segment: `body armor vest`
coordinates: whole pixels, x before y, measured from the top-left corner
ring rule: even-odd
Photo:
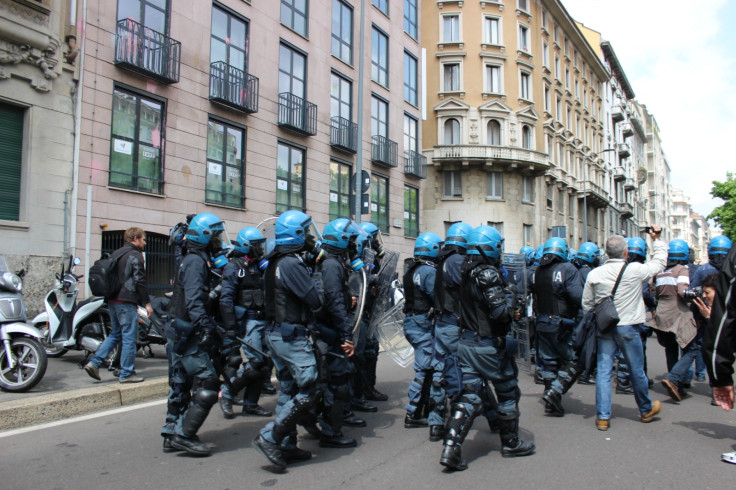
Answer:
[[[263,276],[255,263],[248,263],[239,257],[235,261],[239,268],[238,299],[238,304],[246,309],[261,310],[264,305],[263,282]]]
[[[408,313],[425,314],[431,309],[432,305],[433,307],[431,298],[423,292],[416,288],[413,281],[413,277],[416,269],[424,264],[420,262],[415,262],[409,269],[403,278],[404,291],[405,295],[405,302],[404,311]]]
[[[265,317],[267,321],[272,321],[279,324],[284,322],[300,324],[306,324],[309,319],[309,307],[290,291],[282,288],[277,285],[277,276],[282,261],[286,256],[281,256],[272,260],[266,271],[265,278]],[[302,266],[301,263],[295,263],[294,266]]]
[[[185,293],[185,286],[180,279],[180,268],[175,277],[173,288],[173,292],[168,311],[169,315],[173,317],[184,321],[191,322],[186,308]],[[197,251],[189,251],[186,257],[190,255],[199,257],[206,265],[208,272],[208,277],[206,281],[205,287],[201,292],[201,298],[209,313],[211,307],[208,303],[208,298],[213,280],[208,261],[201,256]],[[192,266],[190,262],[189,266]],[[181,267],[183,264],[183,259]]]
[[[538,267],[535,272],[536,308],[538,314],[555,316],[570,317],[570,312],[565,298],[558,296],[557,290],[560,288],[555,288],[553,278],[556,270],[560,263],[558,262],[548,266]]]
[[[329,255],[316,266],[316,271],[321,274],[324,281],[324,264],[329,260],[334,260],[344,270],[342,287],[343,301],[346,312],[350,311],[352,300],[349,283],[349,275],[342,262],[336,255]],[[326,327],[334,329],[335,327],[333,324],[331,315],[327,308],[321,308],[318,318]]]
[[[446,261],[456,253],[456,252],[443,257],[438,265],[436,272],[434,294],[435,304],[435,308],[438,312],[459,314],[460,292],[458,289],[449,287],[444,280],[444,268]]]
[[[476,282],[476,278],[479,273],[485,269],[491,267],[490,265],[482,264],[463,274],[463,278],[460,290],[461,297],[466,299],[460,302],[462,323],[463,328],[474,332],[483,337],[505,337],[509,329],[509,324],[503,324],[491,321],[490,310],[481,297],[482,293],[477,290]]]

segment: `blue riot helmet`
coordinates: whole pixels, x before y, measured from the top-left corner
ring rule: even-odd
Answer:
[[[321,241],[321,236],[313,222],[311,217],[301,211],[295,210],[290,210],[281,214],[276,221],[274,230],[275,238],[274,242],[276,251],[280,253],[298,252],[305,250],[316,255],[320,252],[318,242]]]
[[[211,213],[200,213],[193,217],[187,228],[186,235],[186,243],[190,246],[205,248],[209,251],[213,259],[213,263],[216,268],[224,267],[227,262],[226,256],[233,248],[223,222],[220,218]]]
[[[584,242],[575,254],[575,259],[579,262],[589,266],[594,267],[600,255],[600,250],[597,245],[592,242]]]
[[[553,255],[565,261],[567,260],[568,251],[568,247],[566,242],[564,238],[558,237],[552,237],[547,240],[543,246],[542,256]]]
[[[351,222],[348,218],[339,218],[328,223],[325,227],[322,234],[322,244],[341,251],[347,250],[351,235],[348,233],[348,229]]]
[[[644,259],[646,258],[648,248],[646,243],[644,239],[640,237],[628,237],[627,240],[627,247],[629,256],[635,255]]]
[[[468,238],[468,244],[467,255],[481,255],[487,258],[496,261],[500,261],[502,256],[504,240],[499,233],[493,226],[483,225],[474,229],[470,234]]]
[[[413,254],[415,258],[434,259],[438,257],[441,244],[441,238],[433,232],[424,232],[416,238]]]
[[[542,244],[535,249],[533,256],[533,264],[538,266],[543,255],[543,251],[544,247]]]
[[[533,263],[533,259],[534,249],[530,246],[526,245],[520,248],[519,254],[524,255],[526,259],[526,264],[527,266],[532,264]]]
[[[382,235],[379,228],[374,224],[370,222],[361,222],[359,226],[371,237],[371,246],[376,253],[376,257],[381,257],[384,255]]]
[[[459,247],[464,250],[467,249],[467,239],[469,235],[473,230],[472,226],[463,222],[458,222],[451,225],[448,229],[446,237],[443,246],[448,246],[453,245]]]
[[[576,249],[570,248],[568,250],[567,256],[567,260],[568,262],[572,262],[574,260],[577,253]]]
[[[679,239],[675,239],[669,242],[668,251],[668,262],[673,262],[680,263],[684,265],[688,262],[689,258],[689,246],[685,240]]]
[[[727,255],[732,246],[731,240],[727,237],[723,235],[720,235],[712,238],[708,245],[708,255],[709,261],[715,268],[719,270],[721,269]]]

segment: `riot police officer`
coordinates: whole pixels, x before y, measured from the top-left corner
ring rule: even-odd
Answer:
[[[586,281],[588,273],[594,268],[598,266],[600,254],[600,249],[592,242],[584,242],[575,254],[572,261],[573,265],[577,268],[581,276],[583,283]]]
[[[461,447],[476,417],[490,398],[486,381],[492,382],[498,402],[497,413],[500,422],[500,434],[503,458],[531,455],[536,448],[533,443],[523,441],[518,437],[520,391],[518,387],[518,370],[514,357],[517,341],[507,337],[512,320],[516,315],[513,309],[513,295],[507,288],[500,270],[503,239],[495,228],[481,225],[469,234],[467,253],[462,264],[461,307],[462,331],[458,349],[458,358],[462,368],[462,390],[459,400],[452,406],[452,415],[447,423],[443,449],[440,464],[454,470],[465,470],[468,464],[462,458]]]
[[[574,358],[574,353],[569,343],[571,332],[576,323],[575,319],[580,308],[584,284],[576,267],[567,262],[567,242],[562,238],[554,237],[547,240],[544,246],[543,255],[534,277],[534,289],[536,294],[538,353],[542,362],[542,372],[545,388],[542,398],[545,403],[545,413],[555,416],[564,416],[564,409],[562,405],[562,396],[575,382],[580,373]]]
[[[264,312],[267,325],[266,341],[277,371],[280,387],[280,391],[275,420],[263,427],[254,441],[255,447],[273,464],[282,468],[290,461],[311,459],[311,453],[296,447],[296,425],[317,403],[322,395],[318,379],[317,363],[307,327],[313,313],[323,306],[323,297],[300,253],[305,251],[314,255],[317,259],[323,254],[317,242],[318,233],[310,217],[304,213],[296,210],[289,210],[280,215],[275,224],[275,247],[265,273],[265,285]]]
[[[444,434],[445,396],[453,401],[460,393],[462,386],[462,375],[457,360],[457,353],[460,330],[459,322],[460,306],[461,267],[467,248],[467,239],[474,228],[470,225],[459,221],[448,228],[446,238],[439,253],[436,271],[434,294],[434,347],[433,356],[437,364],[437,370],[433,372],[432,385],[430,391],[433,407],[432,422],[441,421],[437,424],[429,423],[430,433],[428,438],[432,441],[441,441]]]
[[[436,271],[435,262],[439,254],[441,240],[439,236],[429,231],[419,235],[415,242],[412,260],[403,278],[405,299],[403,328],[405,337],[414,349],[414,364],[415,376],[408,389],[409,400],[406,406],[405,428],[426,427],[429,423],[422,413],[429,405],[427,398],[434,371],[439,369],[439,363],[432,358],[433,346],[432,326],[430,313],[433,307]],[[443,422],[437,413],[431,413],[431,425],[439,425]]]
[[[217,346],[216,325],[212,317],[212,307],[209,303],[210,295],[219,281],[212,269],[224,266],[227,260],[224,253],[230,249],[230,241],[222,220],[212,213],[201,213],[192,218],[187,229],[184,245],[186,251],[175,277],[173,294],[169,310],[174,319],[169,335],[171,346],[171,371],[182,378],[173,381],[181,385],[187,383],[187,377],[191,377],[193,394],[188,408],[183,413],[180,424],[176,424],[176,434],[170,440],[170,449],[185,451],[196,456],[209,456],[210,450],[196,435],[213,405],[217,403],[220,381],[211,361],[211,356]],[[170,404],[182,403],[173,389],[168,400]],[[169,407],[168,414],[173,412]]]
[[[263,315],[263,272],[269,263],[263,256],[266,239],[258,229],[253,227],[246,227],[239,232],[233,244],[230,260],[223,270],[222,289],[220,299],[220,312],[225,333],[221,351],[225,365],[223,374],[226,381],[222,386],[219,402],[225,418],[233,418],[232,397],[245,387],[243,401],[243,415],[264,416],[272,416],[271,412],[258,405],[264,381],[270,377],[271,369],[270,358],[265,355],[263,344],[265,321]],[[248,361],[241,366],[242,358],[240,352],[242,337],[245,342],[241,345]],[[242,322],[237,319],[242,316]]]

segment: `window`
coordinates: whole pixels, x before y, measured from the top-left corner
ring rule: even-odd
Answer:
[[[568,39],[565,39],[564,42],[564,54],[568,59],[569,61],[569,43]]]
[[[571,130],[572,126],[572,114],[570,106],[568,106],[566,110],[566,125],[568,130]]]
[[[549,66],[549,46],[547,42],[545,42],[547,41],[543,42],[543,50],[542,55],[543,66],[548,68]]]
[[[331,54],[348,64],[352,64],[353,22],[353,8],[343,0],[333,0],[332,11],[332,15]]]
[[[205,202],[244,208],[244,189],[245,160],[244,156],[245,134],[244,129],[217,119],[210,118],[208,122],[207,145],[207,164]]]
[[[560,97],[556,97],[556,116],[558,121],[562,121],[562,102]]]
[[[523,25],[519,25],[519,50],[526,52],[530,52],[529,43],[529,28]]]
[[[523,226],[523,242],[525,245],[529,245],[534,242],[533,241],[532,233],[533,231],[533,225],[529,225],[525,224]]]
[[[558,212],[563,215],[564,211],[565,191],[560,189],[559,191],[558,189],[558,203],[557,208],[558,206]]]
[[[568,68],[566,68],[565,71],[565,86],[569,91],[570,85],[570,72]]]
[[[385,33],[374,26],[372,30],[371,79],[384,87],[388,87],[388,37]]]
[[[307,22],[308,16],[308,0],[281,0],[280,20],[282,24],[304,37],[307,37],[308,26]]]
[[[518,0],[518,8],[521,10],[529,12],[528,4],[528,0]]]
[[[444,78],[443,76],[444,83],[443,90],[447,92],[450,91],[460,91],[460,63],[444,63],[443,66]]]
[[[404,114],[404,147],[405,151],[411,151],[418,152],[418,143],[417,139],[418,123],[417,119],[408,114]]]
[[[22,108],[0,103],[0,146],[1,150],[0,155],[0,220],[19,221],[21,213],[22,161],[24,114],[26,110]]]
[[[418,28],[417,21],[418,13],[417,4],[417,0],[404,0],[404,31],[412,37],[412,38],[417,39]]]
[[[558,81],[560,77],[560,60],[559,56],[556,55],[555,58],[555,77]]]
[[[547,184],[546,187],[546,207],[549,209],[553,209],[554,195],[554,185],[552,184]]]
[[[557,25],[554,25],[553,30],[553,38],[555,43],[558,43],[559,39],[559,29]]]
[[[500,19],[495,17],[486,17],[484,20],[483,38],[483,42],[487,44],[491,44],[498,45],[502,44],[501,42],[500,27]]]
[[[501,236],[505,235],[504,234],[504,223],[502,222],[487,221],[487,225],[492,227],[496,229]]]
[[[377,226],[382,232],[387,233],[389,224],[388,193],[388,178],[374,174],[371,177],[371,222]]]
[[[544,87],[544,109],[549,112],[551,109],[550,91],[550,87],[546,85]]]
[[[373,96],[371,100],[371,136],[382,136],[388,138],[388,103],[379,97]]]
[[[294,209],[303,210],[305,201],[304,182],[305,173],[304,169],[305,159],[305,150],[296,146],[283,142],[279,142],[277,146],[277,171],[276,212],[281,213],[290,209]]]
[[[213,4],[212,15],[211,40],[210,63],[223,62],[230,66],[247,72],[248,52],[248,36],[249,24],[243,19],[235,16]]]
[[[522,202],[529,203],[533,203],[535,198],[534,185],[534,178],[526,176],[522,177]]]
[[[461,171],[443,171],[443,198],[462,198],[462,175]]]
[[[419,190],[413,186],[404,185],[404,236],[414,238],[418,236],[419,222]]]
[[[444,15],[442,18],[442,42],[447,43],[456,43],[460,41],[460,27],[459,25],[460,19],[459,15]]]
[[[146,27],[161,34],[168,34],[168,11],[167,0],[118,0],[118,9],[117,20],[130,19],[141,24]]]
[[[329,197],[330,215],[330,220],[341,218],[351,218],[350,201],[351,192],[350,185],[351,166],[347,164],[335,161],[330,161],[330,193]]]
[[[503,199],[503,172],[487,172],[487,188],[486,199]]]
[[[447,120],[444,124],[444,141],[443,139],[445,145],[456,145],[460,144],[460,124],[456,119],[452,118]]]
[[[164,108],[164,102],[143,95],[114,88],[113,93],[113,104],[109,183],[110,187],[117,187],[161,195],[163,188],[163,164],[162,155]]]
[[[548,134],[547,133],[545,140],[545,148],[546,152],[548,155],[548,160],[551,161],[555,161],[554,158],[554,146],[553,139],[552,135]]]
[[[330,114],[331,118],[336,117],[340,117],[348,121],[352,121],[352,83],[345,78],[333,72],[331,76],[330,103]]]
[[[388,16],[388,0],[372,0],[372,4],[376,7],[384,14]]]
[[[418,106],[418,94],[417,90],[418,84],[418,61],[416,57],[405,50],[404,55],[404,100],[409,103],[415,106]]]
[[[574,84],[574,94],[577,100],[578,98],[579,100],[579,80],[577,79],[575,79]]]
[[[578,211],[577,216],[578,214],[578,220],[582,222],[583,221],[584,213],[584,208],[582,199],[578,199]]]
[[[521,72],[520,79],[520,98],[528,100],[531,100],[531,95],[530,88],[531,78],[530,74],[525,72]]]
[[[492,93],[502,93],[502,89],[501,82],[502,78],[501,71],[501,66],[491,65],[486,65],[486,83],[485,92]]]
[[[305,98],[306,86],[306,77],[307,61],[305,55],[290,47],[282,43],[280,46],[279,57],[279,94],[284,93],[289,93],[303,99]]]
[[[487,140],[489,145],[496,146],[501,146],[502,142],[501,123],[497,120],[494,119],[489,121],[488,125]]]

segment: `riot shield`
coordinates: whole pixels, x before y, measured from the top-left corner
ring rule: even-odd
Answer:
[[[532,319],[532,303],[528,280],[528,274],[526,266],[526,257],[522,254],[504,254],[503,259],[503,266],[508,273],[506,279],[509,289],[513,290],[515,295],[514,304],[516,309],[521,310],[521,320],[512,322],[511,336],[518,340],[519,346],[517,353],[517,358],[519,366],[527,370],[531,371],[531,363],[529,354],[531,346],[530,341],[530,322]]]
[[[404,300],[402,296],[393,306],[386,311],[380,317],[372,319],[372,324],[375,319],[377,325],[378,339],[380,345],[389,357],[402,367],[406,368],[412,364],[414,360],[414,352],[413,348],[404,335],[403,326],[404,312],[403,314]]]
[[[264,257],[269,257],[272,253],[275,247],[275,226],[277,218],[276,216],[267,218],[259,223],[256,227],[262,234],[266,239],[264,250]]]
[[[368,290],[368,280],[366,270],[367,269],[363,268],[361,270],[352,272],[350,274],[349,281],[350,295],[356,298],[356,303],[354,308],[348,314],[352,327],[351,331],[353,332],[355,338],[357,338],[357,333],[364,315],[364,311]]]
[[[386,251],[379,268],[378,272],[371,277],[371,286],[375,288],[375,299],[370,313],[371,319],[369,324],[368,335],[369,338],[374,335],[378,327],[380,318],[395,304],[393,296],[393,289],[391,285],[395,274],[399,258],[399,253],[391,251]]]

